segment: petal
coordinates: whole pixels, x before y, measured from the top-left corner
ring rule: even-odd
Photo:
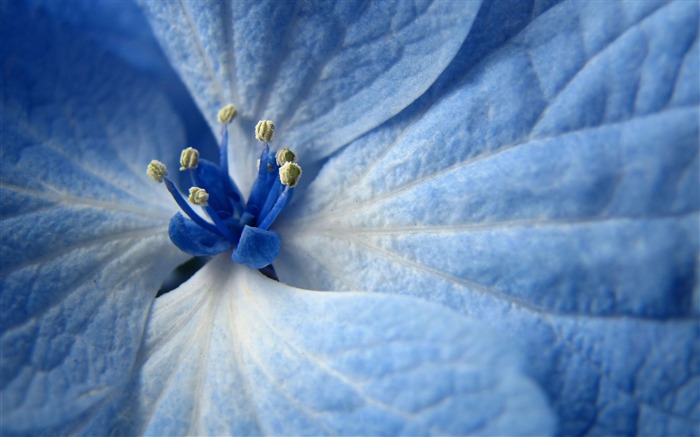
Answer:
[[[101,417],[114,434],[126,435],[336,435],[425,435],[429,434],[538,435],[552,433],[554,424],[538,388],[521,373],[521,358],[485,328],[439,306],[408,298],[368,293],[317,293],[290,287],[243,267],[233,265],[222,255],[205,266],[192,280],[157,301],[149,323],[148,333],[130,391],[104,411]],[[128,422],[133,416],[144,421]]]
[[[214,157],[218,155],[218,147],[209,127],[194,103],[191,96],[160,47],[140,6],[133,0],[107,1],[79,0],[26,0],[30,5],[45,14],[53,20],[63,23],[65,28],[72,28],[74,32],[82,34],[110,53],[151,77],[172,104],[172,109],[179,115],[186,134],[187,143],[197,147],[204,157]],[[172,144],[175,149],[181,148],[185,144]],[[189,184],[189,176],[179,183]]]
[[[130,69],[78,35],[47,20],[39,10],[27,11],[21,2],[3,2],[0,15],[2,34],[2,146],[0,150],[0,195],[2,209],[0,309],[2,361],[1,434],[54,434],[104,400],[128,375],[137,353],[148,310],[161,281],[185,257],[169,243],[166,233],[168,218],[173,212],[164,189],[146,178],[145,167],[153,157],[166,156],[173,145],[183,141],[181,128],[163,96],[154,91],[154,84],[135,74]]]
[[[144,1],[145,6],[156,34],[214,128],[218,109],[225,104],[233,102],[239,107],[239,117],[232,136],[236,159],[236,177],[245,188],[253,181],[257,150],[252,140],[253,128],[258,119],[275,120],[279,138],[294,149],[308,164],[323,158],[400,111],[424,92],[452,59],[468,32],[481,2],[434,1],[417,4],[410,2],[282,2],[257,0],[219,3]]]
[[[274,232],[253,227],[247,226],[244,227],[236,248],[233,252],[231,258],[234,262],[245,265],[253,269],[260,269],[270,264],[276,258],[280,251],[281,243],[278,235]]]
[[[41,8],[55,20],[75,29],[75,31],[87,35],[104,48],[118,56],[135,67],[159,75],[169,74],[172,70],[168,68],[168,61],[156,41],[140,7],[132,0],[125,0],[117,2],[81,0],[63,0],[59,2],[51,0],[30,0],[32,7]]]
[[[171,218],[168,231],[169,236],[172,242],[181,250],[193,256],[212,256],[231,249],[231,243],[226,239],[204,229],[178,212]]]
[[[698,413],[687,406],[689,393],[700,391],[697,345],[699,216],[698,114],[698,3],[595,3],[566,2],[551,9],[467,74],[459,88],[426,112],[408,110],[390,124],[362,138],[330,160],[304,196],[281,217],[276,228],[285,244],[275,266],[281,280],[313,289],[372,289],[423,296],[482,319],[523,342],[530,354],[529,359],[563,419],[560,433],[642,434],[694,432],[698,425]],[[570,340],[566,332],[575,331],[591,345],[600,336],[610,345],[603,350],[585,347],[582,339]],[[657,378],[642,378],[638,367],[623,364],[626,356],[633,363],[647,362]],[[611,345],[636,344],[625,356]],[[652,339],[677,337],[676,341],[659,345]],[[650,359],[660,353],[668,360]],[[659,378],[671,372],[675,378]]]
[[[472,25],[468,35],[454,59],[426,92],[416,102],[412,103],[410,111],[420,110],[432,104],[458,85],[461,78],[481,60],[501,47],[522,30],[530,23],[553,6],[557,4],[562,0],[520,0],[516,2],[509,0],[490,0],[483,3]]]

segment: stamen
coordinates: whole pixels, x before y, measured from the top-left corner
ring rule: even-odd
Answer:
[[[277,165],[281,167],[287,162],[296,162],[296,156],[290,149],[285,147],[285,148],[279,150],[276,155],[276,159]]]
[[[286,185],[284,189],[277,199],[274,205],[266,216],[260,220],[257,227],[264,230],[268,230],[271,225],[282,211],[290,199],[293,192],[293,189]]]
[[[270,211],[273,207],[281,194],[284,188],[279,178],[275,178],[274,182],[268,193],[267,197],[259,213],[259,217],[261,221],[268,215]]]
[[[185,149],[181,152],[180,163],[181,164],[180,171],[183,171],[187,169],[195,169],[198,165],[199,153],[195,148],[190,147]]]
[[[273,180],[268,181],[267,163],[270,158],[269,146],[265,145],[260,156],[260,164],[258,167],[258,174],[255,180],[244,211],[256,217],[257,217],[264,203]],[[244,219],[248,220],[247,215]]]
[[[235,242],[233,235],[223,222],[219,216],[208,204],[209,195],[204,188],[192,187],[189,190],[189,196],[188,201],[196,205],[202,206],[214,223],[214,224],[221,234],[230,241]]]
[[[256,139],[262,142],[269,143],[272,139],[274,135],[275,125],[273,121],[267,120],[260,120],[257,124],[255,129],[255,133]]]
[[[296,186],[301,176],[302,172],[301,167],[297,164],[293,162],[287,162],[281,166],[279,170],[280,180],[282,184],[292,188]]]
[[[163,178],[167,175],[167,169],[165,165],[161,162],[157,160],[152,160],[148,165],[146,173],[150,178],[156,182],[161,183],[163,182]]]
[[[228,137],[229,137],[227,124],[234,118],[237,112],[235,107],[231,104],[228,104],[219,111],[219,120],[222,124],[222,134],[219,149],[219,165],[224,177],[225,192],[232,198],[235,210],[239,213],[241,212],[240,204],[241,206],[242,195],[230,175],[228,159]]]
[[[220,109],[218,113],[218,119],[220,123],[225,124],[230,124],[237,114],[237,110],[233,104],[229,104]]]
[[[205,220],[196,213],[188,204],[170,179],[166,177],[163,180],[168,190],[178,205],[185,213],[188,217],[201,227],[207,230],[223,237],[224,235],[218,228]]]
[[[302,173],[302,169],[298,164],[291,162],[286,162],[279,170],[279,177],[271,189],[259,216],[258,227],[267,230],[273,223],[289,201],[293,192],[293,188],[297,185]],[[281,189],[283,185],[285,189]]]
[[[193,204],[201,206],[207,206],[208,204],[209,195],[205,189],[197,187],[191,187],[189,190],[189,194],[188,201]]]
[[[232,105],[226,105],[218,112],[218,119],[221,124],[222,133],[219,151],[219,167],[205,160],[199,161],[199,152],[191,147],[184,149],[180,157],[180,171],[189,170],[194,185],[189,190],[189,197],[184,197],[167,176],[167,169],[162,162],[155,160],[148,165],[147,176],[158,182],[164,182],[168,190],[182,210],[196,225],[227,240],[230,244],[219,245],[222,251],[234,247],[233,261],[257,268],[257,264],[251,264],[250,259],[257,257],[268,263],[272,261],[279,251],[279,247],[275,251],[270,251],[268,243],[273,240],[279,245],[279,237],[267,230],[289,202],[302,173],[301,167],[297,164],[295,154],[286,147],[274,154],[270,151],[269,142],[274,138],[275,124],[269,120],[262,120],[256,124],[255,138],[264,143],[258,162],[257,176],[246,205],[229,172],[228,147],[229,135],[228,126],[237,115],[237,109]],[[176,245],[186,252],[202,252],[201,247],[208,247],[212,237],[205,234],[186,232],[172,227],[171,221],[170,237]],[[192,204],[202,207],[212,222],[207,220],[193,209]],[[193,227],[179,214],[174,222],[186,227]],[[246,253],[243,258],[237,259],[236,254]],[[218,247],[211,253],[219,253]],[[250,238],[251,232],[258,237]]]

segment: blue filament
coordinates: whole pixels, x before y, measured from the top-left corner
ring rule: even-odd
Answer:
[[[274,205],[266,216],[263,216],[262,220],[258,227],[267,230],[271,226],[281,212],[291,199],[293,188],[285,187],[279,196],[278,196]]]
[[[223,236],[217,227],[209,223],[198,215],[189,205],[188,203],[179,192],[171,180],[165,177],[164,182],[168,190],[178,205],[190,218],[193,221],[201,227],[213,233]]]

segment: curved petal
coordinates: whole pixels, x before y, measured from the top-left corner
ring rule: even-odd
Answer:
[[[225,104],[233,102],[239,107],[239,118],[232,135],[236,159],[236,178],[244,187],[252,183],[257,152],[252,140],[253,128],[258,119],[273,119],[277,124],[278,138],[292,146],[307,163],[318,161],[399,112],[424,92],[452,59],[468,32],[479,6],[479,1],[459,2],[438,0],[417,4],[413,2],[305,1],[168,2],[144,1],[154,29],[166,51],[214,128],[218,109]]]
[[[107,408],[93,426],[81,431],[92,435],[105,427],[119,435],[389,435],[468,434],[491,435],[545,435],[553,432],[554,423],[538,388],[521,373],[521,358],[485,328],[443,308],[414,299],[369,293],[317,293],[290,287],[241,266],[233,267],[225,255],[215,258],[184,285],[161,298],[155,304],[133,383],[122,399]],[[130,422],[135,416],[143,421]]]
[[[452,61],[426,92],[403,111],[410,113],[421,112],[458,86],[465,75],[483,59],[502,47],[534,20],[552,7],[561,2],[561,0],[520,0],[516,2],[509,0],[491,0],[483,2],[466,38],[459,51]]]
[[[423,296],[484,319],[521,340],[531,354],[529,359],[563,419],[561,434],[601,433],[611,434],[695,432],[698,418],[690,393],[700,391],[697,342],[699,216],[698,113],[698,3],[595,3],[566,2],[549,10],[471,72],[459,88],[426,113],[408,113],[355,142],[328,163],[309,189],[281,219],[276,228],[285,244],[275,266],[281,280],[314,289],[372,289]],[[606,343],[605,348],[594,346],[596,336]],[[615,343],[628,349],[628,356],[615,349]],[[642,378],[641,362],[649,365]]]
[[[165,189],[146,178],[145,167],[152,158],[168,155],[172,145],[183,141],[181,129],[167,103],[151,83],[76,34],[49,21],[37,10],[28,11],[21,2],[3,2],[1,14],[2,60],[2,146],[0,150],[0,196],[2,209],[0,309],[2,362],[1,409],[1,434],[50,434],[91,411],[127,377],[137,351],[149,307],[164,276],[184,258],[168,241],[166,230],[172,210]]]
[[[232,253],[231,258],[234,262],[245,265],[255,270],[260,269],[270,264],[276,258],[279,253],[281,244],[279,236],[274,232],[246,225],[243,230],[237,246]]]
[[[170,74],[166,57],[154,37],[146,19],[135,0],[125,0],[117,2],[82,0],[65,0],[58,2],[50,0],[26,0],[31,7],[40,8],[46,11],[54,21],[58,21],[97,42],[105,49],[118,56],[138,69],[147,71],[152,74],[159,75]]]
[[[203,228],[191,220],[185,217],[179,212],[171,218],[168,230],[170,239],[180,250],[194,256],[212,256],[231,249],[232,245],[227,239]]]
[[[135,0],[105,1],[83,0],[23,0],[23,2],[49,16],[53,20],[95,42],[108,52],[115,55],[152,79],[162,91],[170,102],[174,111],[178,114],[185,131],[187,144],[195,145],[203,156],[218,156],[217,144],[207,123],[203,118],[187,89],[183,85],[178,73],[174,71],[149,25],[142,9]],[[186,144],[172,145],[176,149]],[[188,184],[189,176],[183,182]]]

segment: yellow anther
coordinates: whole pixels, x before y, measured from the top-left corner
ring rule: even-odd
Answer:
[[[191,187],[189,190],[189,194],[188,201],[193,204],[201,206],[208,206],[208,201],[209,195],[205,189],[197,187]]]
[[[284,148],[279,150],[276,154],[276,159],[277,165],[281,167],[284,163],[289,162],[296,162],[296,155],[288,148]]]
[[[195,149],[191,147],[185,149],[181,152],[180,163],[181,164],[180,171],[196,168],[198,165],[199,152]]]
[[[274,135],[275,125],[273,121],[267,120],[260,120],[257,124],[255,130],[255,135],[257,140],[264,142],[270,142]]]
[[[291,162],[286,162],[281,166],[279,170],[280,180],[282,184],[288,186],[292,188],[296,186],[300,178],[302,173],[302,169],[297,163]]]
[[[225,124],[230,124],[237,114],[237,109],[233,104],[229,104],[220,109],[218,113],[218,119],[220,123]]]
[[[157,160],[152,160],[148,165],[146,173],[150,178],[159,183],[163,182],[163,178],[167,175],[167,169],[165,165],[161,162]]]

